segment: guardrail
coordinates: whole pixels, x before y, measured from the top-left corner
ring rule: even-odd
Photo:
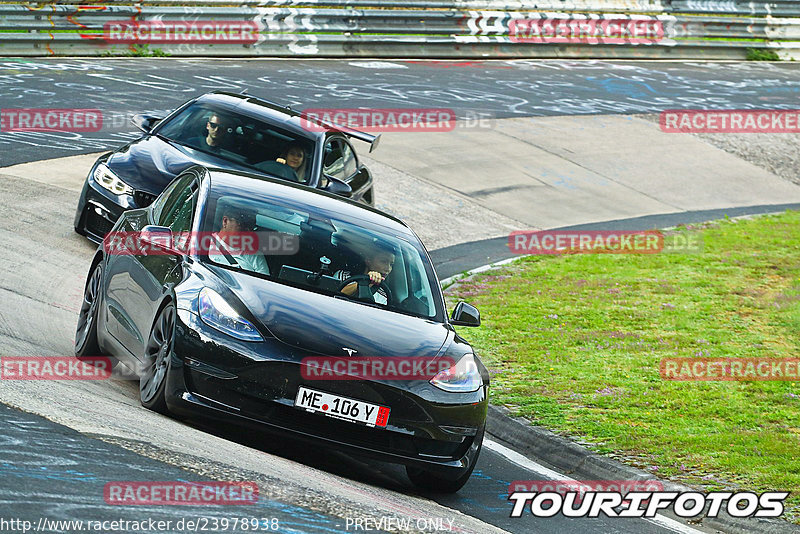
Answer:
[[[356,57],[518,58],[647,58],[744,59],[748,48],[775,52],[781,59],[800,58],[800,1],[744,2],[729,0],[571,0],[525,1],[491,0],[384,0],[313,1],[313,7],[295,0],[160,0],[135,3],[119,2],[85,5],[74,0],[41,4],[0,3],[0,56],[163,54],[173,56]],[[232,38],[231,27],[241,30]]]

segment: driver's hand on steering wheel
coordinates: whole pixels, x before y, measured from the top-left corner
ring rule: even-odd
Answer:
[[[286,160],[284,158],[280,158],[280,157],[276,159],[276,161],[277,163],[286,164]]]
[[[379,272],[375,271],[370,271],[367,273],[370,278],[370,285],[380,284],[380,283],[384,281],[384,277]]]
[[[371,271],[366,274],[370,280],[370,286],[382,283],[385,279],[379,272],[375,271]],[[352,282],[341,289],[341,293],[348,296],[352,296],[357,292],[358,282]]]

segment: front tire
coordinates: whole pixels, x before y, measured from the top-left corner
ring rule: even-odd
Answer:
[[[454,493],[460,490],[468,481],[476,465],[482,445],[485,429],[485,425],[480,430],[473,443],[470,448],[471,463],[464,473],[455,479],[449,479],[442,477],[438,474],[415,466],[406,466],[406,473],[413,484],[419,488],[428,491],[438,493]]]
[[[140,377],[140,401],[143,406],[151,410],[164,414],[169,413],[166,403],[166,389],[167,375],[174,342],[175,318],[175,304],[169,303],[161,309],[154,323],[145,348],[143,373]]]
[[[97,325],[99,314],[99,306],[103,272],[102,262],[99,262],[91,272],[86,284],[82,305],[80,309],[75,341],[75,355],[80,358],[101,355],[97,334]]]

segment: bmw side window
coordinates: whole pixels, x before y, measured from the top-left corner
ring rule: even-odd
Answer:
[[[344,155],[342,149],[341,142],[337,139],[327,140],[324,151],[323,172],[330,176],[341,180],[345,180],[344,169]]]
[[[342,148],[342,153],[343,161],[342,165],[343,169],[343,181],[350,181],[357,172],[358,165],[355,153],[350,144],[345,141],[340,141]]]

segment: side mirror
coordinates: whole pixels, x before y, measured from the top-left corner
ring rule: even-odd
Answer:
[[[138,114],[131,117],[131,122],[140,130],[145,133],[150,133],[153,128],[162,118],[146,115]]]
[[[452,313],[451,324],[459,326],[464,326],[475,327],[480,326],[480,313],[477,308],[465,302],[462,301],[457,304]]]
[[[153,225],[148,225],[141,229],[139,238],[141,242],[147,245],[159,248],[177,254],[182,253],[178,250],[177,245],[174,241],[172,230],[168,227]]]
[[[352,190],[351,186],[344,182],[336,178],[326,175],[324,176],[328,180],[328,184],[323,188],[324,190],[337,195],[345,197],[350,197],[352,194]]]

